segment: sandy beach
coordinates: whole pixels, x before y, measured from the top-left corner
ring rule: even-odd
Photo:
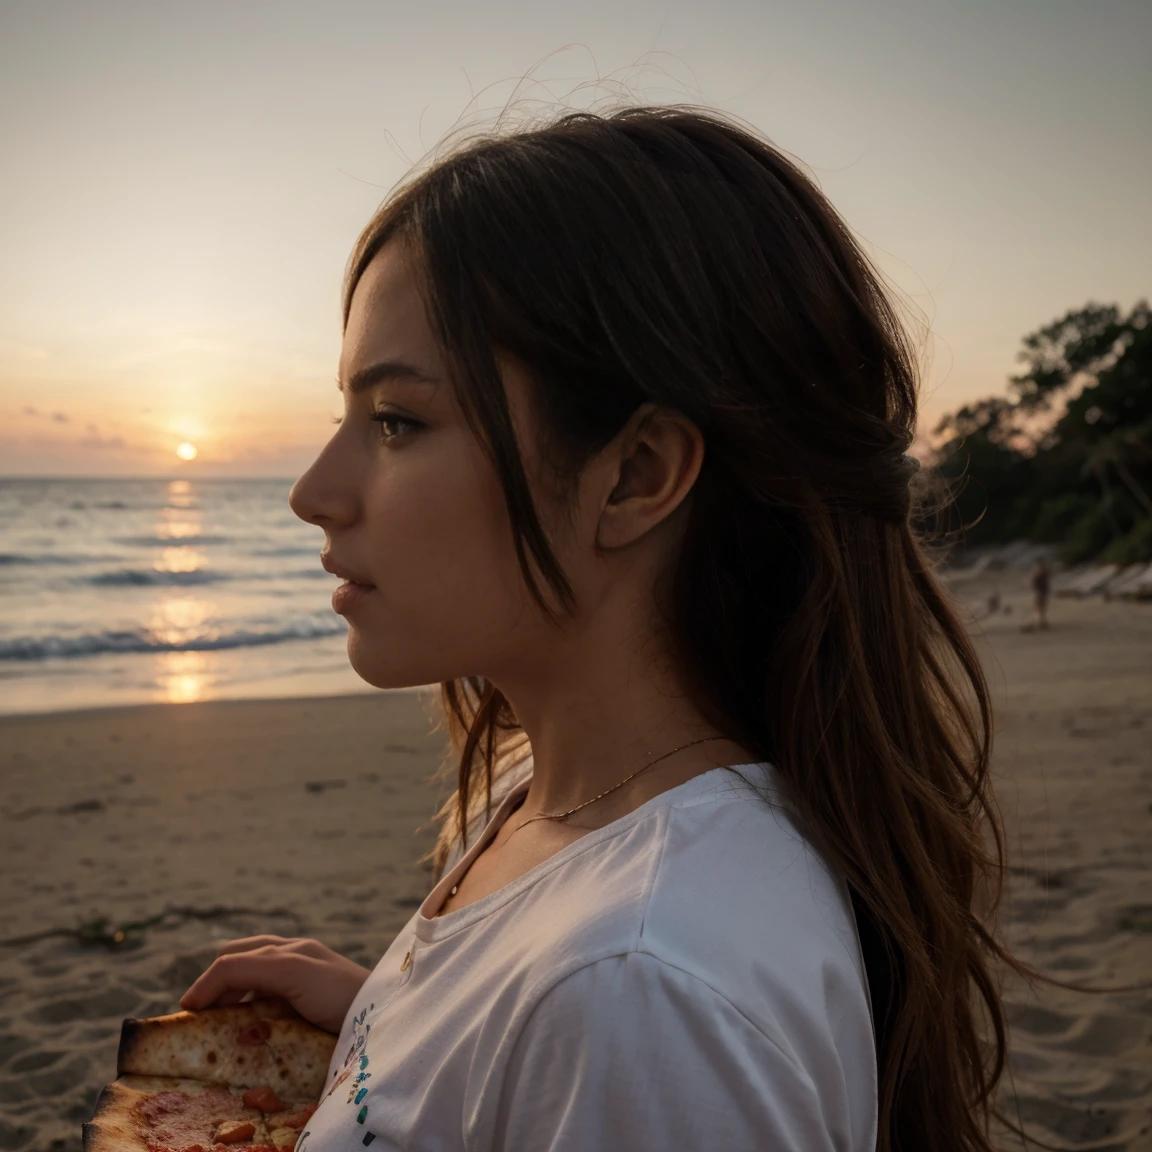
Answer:
[[[0,722],[0,875],[0,1149],[74,1149],[101,1085],[111,1079],[121,1018],[168,1011],[224,939],[260,932],[315,935],[365,964],[373,963],[428,889],[432,815],[440,792],[431,779],[443,746],[432,698],[420,692],[353,697],[150,706],[7,718]],[[1006,934],[1025,960],[1062,979],[1109,986],[1152,980],[1152,604],[1055,601],[1049,632],[1023,632],[1027,601],[1024,576],[999,574],[956,586],[977,608],[995,587],[1008,608],[974,625],[998,704],[997,786],[1008,826],[1012,876],[1002,920]],[[1018,1115],[1036,1136],[1068,1147],[1101,1150],[1152,1148],[1152,991],[1084,994],[1016,983],[1008,985]]]

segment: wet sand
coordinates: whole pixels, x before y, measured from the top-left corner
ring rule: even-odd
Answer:
[[[112,1078],[120,1019],[168,1011],[225,939],[260,932],[315,935],[367,965],[373,963],[428,889],[432,814],[440,790],[430,781],[443,747],[430,695],[408,693],[339,698],[156,706],[4,719],[0,731],[0,1149],[74,1149],[101,1085]],[[1005,575],[958,587],[977,606],[996,585],[1010,608],[975,625],[998,704],[997,781],[1008,827],[1013,871],[1003,919],[1006,934],[1026,960],[1063,979],[1110,985],[1152,979],[1152,605],[1055,601],[1050,632],[1021,632],[1025,578]],[[1088,995],[1015,984],[1007,987],[1018,1114],[1036,1136],[1067,1147],[1134,1151],[1152,1147],[1152,992]],[[169,910],[167,919],[114,936]]]

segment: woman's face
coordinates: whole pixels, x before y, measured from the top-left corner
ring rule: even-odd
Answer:
[[[521,659],[544,639],[542,616],[523,584],[498,478],[459,409],[423,305],[413,267],[403,247],[392,242],[374,258],[355,289],[342,347],[339,376],[345,408],[340,425],[311,468],[296,482],[289,499],[295,514],[325,530],[323,565],[346,581],[333,596],[333,606],[349,623],[348,653],[354,669],[368,682],[382,689],[429,684],[469,675],[493,676],[513,652]],[[530,476],[532,467],[527,416],[527,381],[514,370],[505,372],[506,392]]]

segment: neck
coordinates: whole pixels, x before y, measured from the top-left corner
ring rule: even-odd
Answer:
[[[651,763],[651,767],[621,788],[572,817],[572,825],[597,826],[634,809],[657,794],[716,767],[754,761],[753,755],[702,719],[667,671],[643,676],[627,661],[616,669],[598,662],[595,675],[586,675],[578,659],[551,660],[553,673],[545,684],[538,678],[506,686],[497,682],[512,705],[530,741],[533,754],[533,778],[522,809],[526,816],[567,811],[614,787],[631,774]]]

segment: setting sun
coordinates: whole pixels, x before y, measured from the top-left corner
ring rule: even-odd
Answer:
[[[185,441],[178,445],[176,449],[176,454],[181,460],[190,461],[196,458],[198,451],[195,445],[191,442]]]

